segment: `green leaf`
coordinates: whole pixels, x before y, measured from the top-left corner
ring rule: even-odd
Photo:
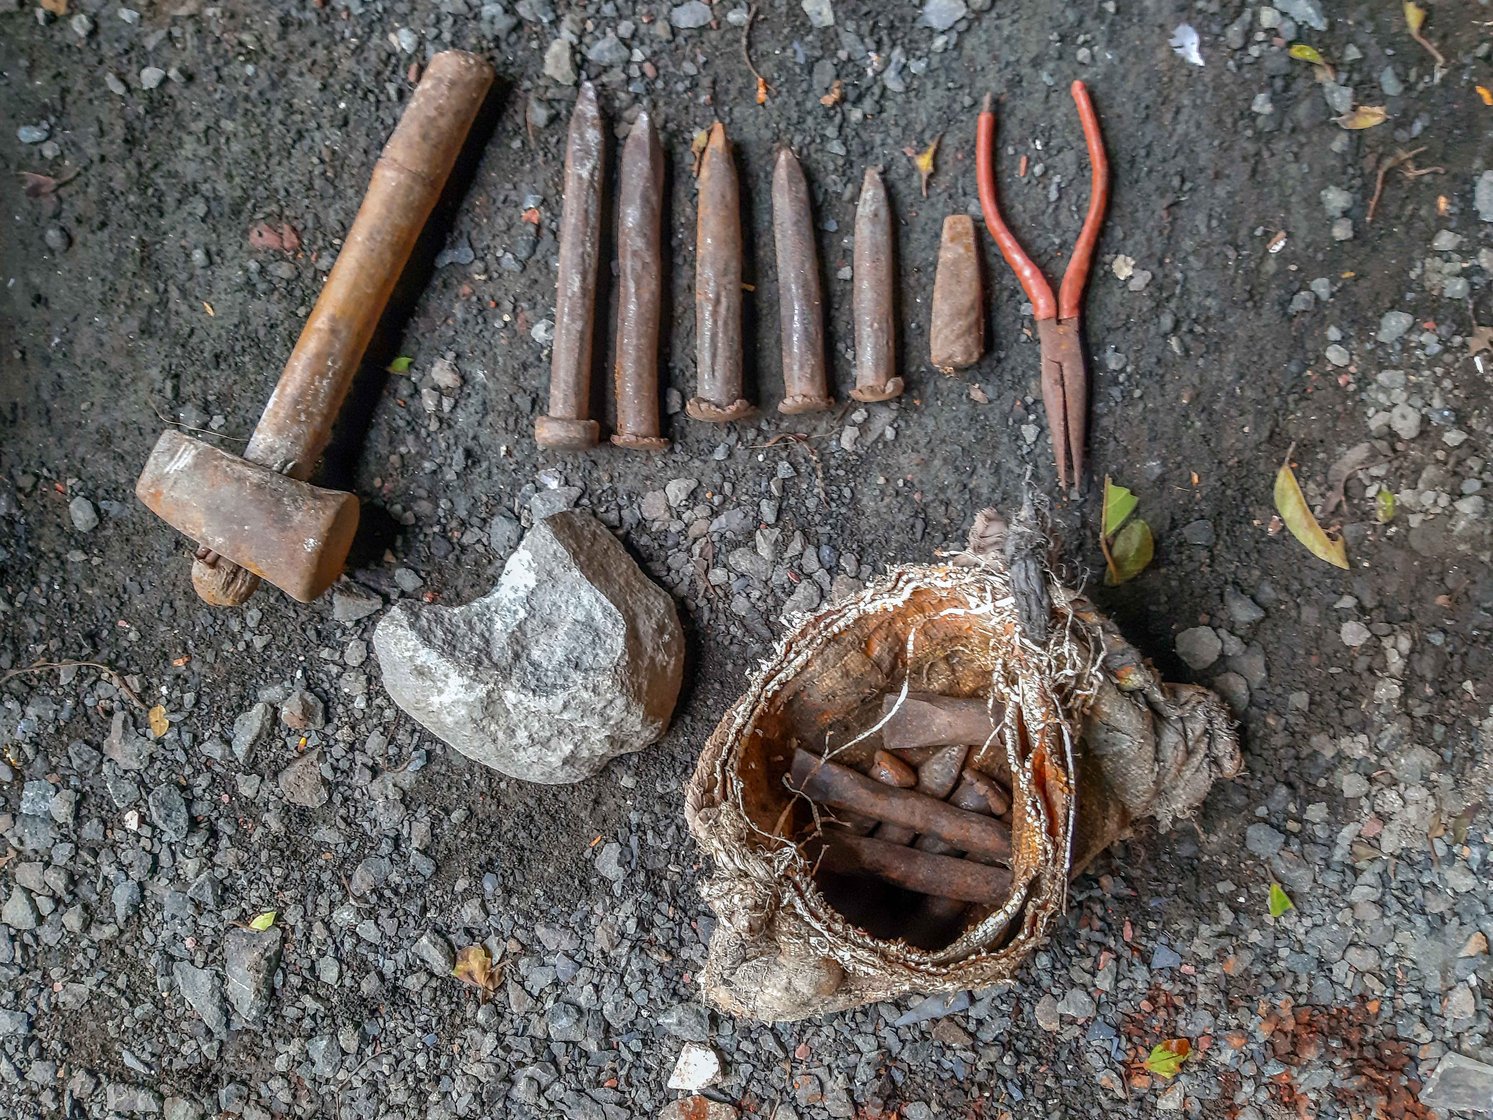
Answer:
[[[1106,584],[1113,586],[1126,582],[1140,574],[1151,562],[1154,556],[1154,541],[1149,525],[1142,519],[1136,518],[1126,523],[1115,536],[1109,547],[1110,564],[1106,576]]]
[[[1393,492],[1381,489],[1376,493],[1376,516],[1379,524],[1388,524],[1394,519],[1397,508],[1397,501]]]
[[[1272,882],[1269,890],[1268,907],[1270,916],[1274,919],[1278,919],[1294,908],[1294,904],[1278,882]]]
[[[1274,501],[1282,520],[1293,536],[1318,558],[1345,570],[1349,568],[1343,541],[1339,538],[1330,537],[1321,527],[1311,512],[1290,465],[1289,454],[1277,473],[1274,489]]]
[[[272,928],[278,913],[274,910],[267,910],[259,914],[249,922],[249,928],[257,932],[262,932]]]
[[[1183,1062],[1191,1056],[1192,1048],[1188,1039],[1177,1038],[1165,1041],[1153,1047],[1144,1063],[1144,1069],[1168,1081],[1177,1075]]]
[[[1321,66],[1326,65],[1325,60],[1318,50],[1311,46],[1304,43],[1295,43],[1289,49],[1288,53],[1292,58],[1315,65]]]
[[[1101,531],[1104,537],[1109,538],[1115,535],[1137,507],[1139,501],[1132,492],[1124,487],[1113,484],[1111,478],[1106,475],[1105,482]]]
[[[387,368],[390,373],[399,374],[406,374],[413,364],[413,358],[408,356],[401,355],[393,359]]]

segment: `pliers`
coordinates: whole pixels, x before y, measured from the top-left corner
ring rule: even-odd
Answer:
[[[1091,168],[1091,190],[1088,211],[1065,273],[1057,301],[1045,276],[1023,249],[999,213],[994,164],[996,120],[988,94],[978,119],[976,151],[978,191],[985,224],[1032,304],[1041,351],[1041,387],[1052,438],[1059,481],[1065,491],[1068,486],[1067,470],[1071,463],[1075,485],[1082,483],[1088,400],[1088,382],[1080,328],[1080,314],[1083,295],[1108,200],[1109,172],[1099,122],[1083,81],[1073,81],[1071,89],[1083,129]]]

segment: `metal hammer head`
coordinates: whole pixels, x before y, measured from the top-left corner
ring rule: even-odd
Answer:
[[[134,488],[138,499],[153,512],[188,537],[303,602],[313,601],[341,574],[359,520],[359,503],[353,494],[317,487],[232,455],[171,429],[161,435]]]

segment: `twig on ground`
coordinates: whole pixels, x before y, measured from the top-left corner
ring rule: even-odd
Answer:
[[[743,29],[741,45],[743,58],[746,66],[756,81],[756,100],[759,105],[765,104],[771,89],[765,78],[755,66],[750,55],[750,36],[752,27],[759,13],[759,5],[753,4],[749,11]]]
[[[1417,178],[1427,174],[1444,173],[1444,167],[1417,168],[1409,161],[1425,150],[1424,146],[1407,152],[1403,150],[1397,151],[1394,156],[1381,160],[1376,176],[1375,190],[1368,205],[1365,222],[1372,223],[1381,198],[1388,173],[1398,166],[1407,178]]]
[[[10,670],[0,677],[0,685],[15,677],[43,671],[85,667],[97,669],[104,675],[130,700],[137,706],[143,709],[149,708],[136,691],[128,685],[122,674],[110,666],[98,662],[82,660],[63,660],[59,661],[41,661],[28,666]]]

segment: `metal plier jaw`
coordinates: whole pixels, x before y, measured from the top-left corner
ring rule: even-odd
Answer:
[[[1109,170],[1098,118],[1083,81],[1074,81],[1071,88],[1084,133],[1091,169],[1091,190],[1088,211],[1063,278],[1058,298],[1054,299],[1050,283],[1021,246],[1000,213],[994,171],[996,119],[989,96],[978,119],[976,161],[981,208],[988,229],[1032,304],[1041,350],[1041,384],[1060,484],[1066,491],[1070,466],[1075,485],[1083,479],[1088,397],[1088,379],[1081,335],[1080,313],[1083,295],[1108,201]]]

